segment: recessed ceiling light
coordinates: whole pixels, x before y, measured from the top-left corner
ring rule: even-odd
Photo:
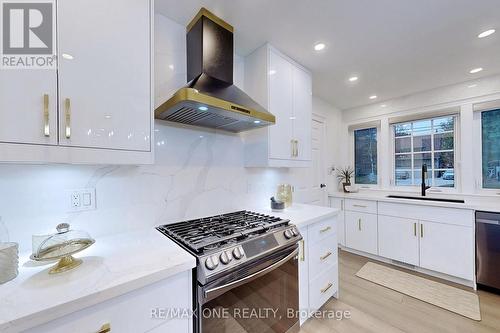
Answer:
[[[207,111],[208,109],[209,108],[205,106],[201,106],[197,108],[202,111]]]
[[[483,32],[478,35],[478,38],[484,38],[489,36],[493,34],[497,30],[493,29],[488,29],[490,30],[487,30]]]
[[[369,97],[369,99],[373,99],[372,100],[377,98],[379,96],[375,95],[373,95]]]
[[[174,70],[174,68],[175,68],[173,64],[171,64],[168,66],[170,70]]]
[[[66,53],[62,53],[62,57],[65,59],[69,60],[73,60],[75,58],[71,55]]]
[[[472,84],[468,86],[468,88],[472,88],[477,87],[477,84]]]
[[[269,75],[273,75],[276,74],[276,70],[272,69],[269,71]]]
[[[388,106],[386,104],[382,104],[381,107],[384,108]]]
[[[475,68],[469,71],[469,73],[474,74],[482,71],[484,69],[480,67],[479,68]]]
[[[359,78],[357,76],[353,76],[349,78],[350,83],[351,82],[354,82],[358,80]]]
[[[316,43],[314,46],[314,50],[316,51],[320,51],[322,50],[327,46],[323,43],[319,42],[320,43]]]
[[[257,124],[261,123],[261,121],[259,120],[255,120],[254,123]]]

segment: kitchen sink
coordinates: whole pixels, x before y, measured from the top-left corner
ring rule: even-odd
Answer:
[[[465,201],[464,200],[454,199],[434,198],[424,197],[410,196],[392,195],[388,195],[387,198],[404,199],[416,200],[433,201],[441,202],[460,203],[465,203]]]

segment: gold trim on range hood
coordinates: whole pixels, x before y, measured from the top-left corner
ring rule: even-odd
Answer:
[[[275,124],[275,116],[269,113],[266,113],[251,109],[242,106],[231,102],[204,94],[200,93],[195,89],[191,88],[181,88],[168,100],[155,110],[155,117],[161,118],[163,113],[167,111],[177,104],[184,101],[189,101],[206,105],[208,107],[212,107],[222,109],[231,112],[235,112],[245,116],[248,116],[268,123]]]

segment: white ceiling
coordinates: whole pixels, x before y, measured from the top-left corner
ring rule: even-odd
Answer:
[[[202,5],[235,26],[235,46],[237,54],[246,55],[267,41],[311,70],[314,76],[314,94],[343,109],[374,103],[442,86],[500,73],[500,0],[177,0],[155,0],[156,11],[182,24],[187,24]],[[477,34],[490,28],[496,28],[498,32],[488,38],[478,39]],[[326,42],[327,48],[320,53],[313,51],[313,44],[318,41]],[[348,82],[348,78],[355,73],[360,79],[354,84]],[[468,71],[476,67],[483,67],[484,71],[473,75]],[[373,102],[367,98],[374,93],[379,97]]]

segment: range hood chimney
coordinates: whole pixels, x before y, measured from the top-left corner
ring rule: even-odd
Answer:
[[[234,50],[233,27],[204,8],[203,7],[187,27],[187,76],[188,84],[179,90],[168,100],[155,110],[155,118],[164,120],[192,125],[219,129],[231,132],[239,132],[275,124],[275,117],[233,84],[233,54]]]

